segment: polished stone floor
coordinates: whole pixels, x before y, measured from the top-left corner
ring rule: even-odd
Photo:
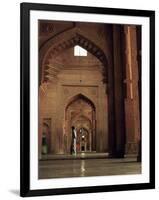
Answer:
[[[141,174],[141,163],[136,162],[136,158],[131,157],[133,158],[115,159],[102,158],[98,159],[84,159],[56,160],[43,160],[39,161],[39,178],[42,179],[54,178],[75,177],[98,176],[117,175]]]

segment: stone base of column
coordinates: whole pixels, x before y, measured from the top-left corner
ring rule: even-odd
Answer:
[[[108,158],[124,158],[125,157],[125,153],[123,151],[119,151],[117,152],[109,153]]]
[[[122,151],[117,151],[115,155],[115,158],[124,158],[125,157],[125,153]]]
[[[136,154],[137,156],[138,150],[138,144],[134,142],[128,142],[126,145],[126,154]]]
[[[141,155],[138,155],[137,158],[137,162],[141,162]]]
[[[141,155],[141,141],[140,139],[138,146],[138,151],[137,162],[141,162],[141,158],[142,160]]]

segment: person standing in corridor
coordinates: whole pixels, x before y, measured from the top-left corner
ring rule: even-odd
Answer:
[[[71,154],[75,153],[74,154],[76,155],[77,151],[76,145],[77,139],[77,134],[76,130],[74,126],[72,126],[72,135],[71,148]]]

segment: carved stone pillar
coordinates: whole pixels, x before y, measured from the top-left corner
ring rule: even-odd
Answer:
[[[124,82],[126,83],[127,88],[126,93],[127,93],[125,101],[125,105],[126,125],[126,136],[127,140],[126,145],[126,153],[129,154],[137,154],[138,150],[139,150],[140,138],[140,122],[139,101],[139,93],[140,95],[139,88],[139,83],[138,85],[139,79],[138,69],[137,52],[137,36],[136,32],[137,30],[136,26],[125,26],[126,48],[125,55],[126,53],[126,78]]]
[[[40,98],[38,108],[39,108],[38,121],[38,158],[41,159],[42,155],[42,140],[43,124],[44,112],[44,108],[43,108],[45,103],[44,98],[45,100],[45,91],[42,86],[39,86],[39,100]]]
[[[108,57],[108,64],[107,68],[108,76],[108,82],[106,90],[108,98],[108,133],[109,131],[108,138],[108,146],[109,158],[111,158],[115,157],[116,142],[115,135],[116,135],[115,132],[115,115],[114,98],[114,75],[113,58],[113,25],[111,25],[110,28],[110,32],[109,37],[110,35],[109,41],[111,42],[109,46],[109,49],[107,57]]]
[[[114,101],[115,115],[115,119],[114,123],[115,127],[115,138],[116,142],[115,147],[115,157],[124,157],[125,151],[125,125],[124,97],[123,78],[123,27],[120,25],[113,25],[113,51],[114,71]]]
[[[125,151],[125,126],[124,105],[124,97],[123,76],[123,31],[122,26],[118,25],[112,25],[112,50],[110,47],[110,49],[112,53],[112,62],[110,67],[109,65],[108,74],[108,105],[109,111],[108,109],[109,115],[109,157],[112,158],[120,158],[124,157]]]
[[[140,162],[141,162],[142,159],[141,154],[141,140],[142,142],[141,137],[142,139],[141,130],[141,26],[137,26],[137,54],[138,70],[138,82],[139,98],[139,104],[140,120],[140,129],[138,146],[138,150],[137,161]]]

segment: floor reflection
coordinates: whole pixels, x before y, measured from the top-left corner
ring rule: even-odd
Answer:
[[[56,160],[40,161],[39,164],[39,178],[55,178],[74,177],[79,177],[96,176],[117,175],[141,174],[141,163],[136,162],[136,158],[125,158],[123,159],[90,159],[64,160]]]

